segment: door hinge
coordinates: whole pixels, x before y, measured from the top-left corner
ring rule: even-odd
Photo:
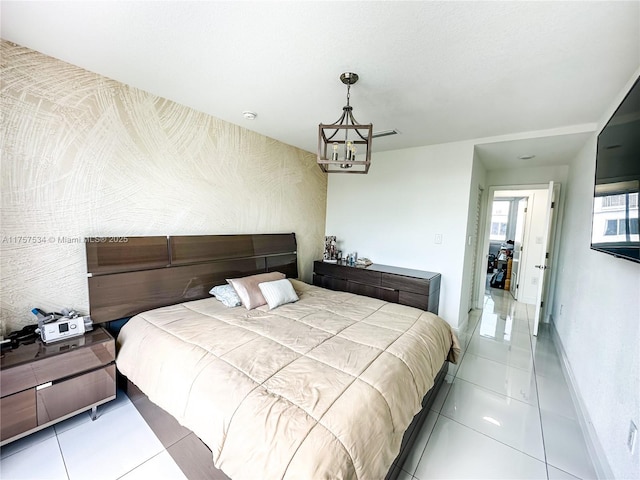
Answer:
[[[553,201],[551,205],[552,210],[555,206],[555,201]]]
[[[521,244],[520,249],[521,253],[523,251],[523,247]]]
[[[524,213],[527,213],[528,209],[526,206],[524,209]]]
[[[542,308],[544,305],[544,301],[541,301],[541,303],[540,307]]]
[[[519,288],[519,284],[516,284],[516,289]]]
[[[545,258],[548,259],[549,257],[549,252],[546,252]]]

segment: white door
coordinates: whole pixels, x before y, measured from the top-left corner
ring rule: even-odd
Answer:
[[[538,271],[538,287],[536,299],[533,335],[537,336],[539,323],[542,314],[544,298],[543,297],[545,282],[547,278],[547,273],[550,267],[550,258],[549,249],[550,233],[553,217],[553,208],[555,204],[554,199],[554,182],[550,181],[548,189],[548,198],[546,210],[546,214],[542,242],[543,247],[539,261],[535,267]]]
[[[514,246],[512,260],[512,274],[510,290],[516,301],[518,297],[518,287],[519,283],[518,276],[520,271],[521,265],[523,245],[525,226],[526,210],[528,202],[528,198],[523,198],[518,201],[517,210],[516,225],[514,237]]]

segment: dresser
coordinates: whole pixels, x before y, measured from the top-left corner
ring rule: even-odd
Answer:
[[[437,314],[439,303],[441,274],[433,272],[376,264],[365,267],[348,265],[344,263],[328,263],[320,261],[314,261],[313,284],[328,289],[348,292],[380,299],[386,301],[416,307]]]
[[[0,375],[0,446],[90,409],[94,420],[97,406],[115,398],[116,393],[115,344],[113,337],[101,326],[83,335],[47,344],[38,339],[32,343],[2,353]]]

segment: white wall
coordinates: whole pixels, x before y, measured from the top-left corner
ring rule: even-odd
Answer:
[[[596,139],[595,134],[571,164],[566,191],[566,204],[562,229],[556,298],[553,311],[553,320],[568,358],[575,383],[615,478],[623,479],[640,478],[640,444],[636,445],[635,453],[631,455],[627,450],[626,441],[630,420],[640,427],[640,265],[590,250],[591,216],[595,165]],[[640,68],[601,121],[602,128],[640,72]]]
[[[326,234],[337,236],[339,248],[345,253],[356,250],[359,256],[366,256],[376,263],[437,272],[442,274],[439,314],[454,327],[458,326],[460,311],[468,216],[473,157],[473,142],[457,142],[447,144],[375,153],[368,175],[330,175],[328,184]],[[435,244],[435,234],[442,234],[442,244]]]
[[[539,184],[547,184],[551,181],[562,184],[567,181],[569,170],[569,166],[565,165],[549,166],[527,167],[487,171],[487,185],[492,186],[522,185]]]

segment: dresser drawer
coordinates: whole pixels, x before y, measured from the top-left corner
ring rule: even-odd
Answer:
[[[376,271],[368,270],[364,268],[350,267],[343,267],[348,273],[347,279],[352,280],[357,282],[375,286],[381,286],[381,273]]]
[[[314,273],[324,275],[329,275],[338,278],[347,279],[347,267],[342,266],[335,264],[320,261],[316,261],[314,264]]]
[[[92,405],[115,396],[116,392],[115,373],[115,365],[111,365],[55,384],[36,390],[37,404],[37,414],[38,424],[41,425]]]
[[[3,397],[0,401],[0,442],[26,431],[37,427],[36,404],[36,397],[34,388],[26,391]]]
[[[429,294],[430,288],[430,279],[426,279],[388,274],[386,273],[382,273],[381,284],[382,286],[402,291],[424,294]]]
[[[375,298],[386,301],[397,303],[398,299],[398,292],[390,289],[384,289],[380,287],[359,283],[358,282],[348,281],[346,291],[359,295]]]
[[[334,290],[342,291],[346,291],[347,287],[347,280],[323,275],[319,275],[313,274],[313,284],[320,287],[329,289]]]
[[[398,303],[405,305],[414,307],[419,308],[423,310],[428,310],[429,302],[429,296],[404,291],[400,291],[399,294]]]

